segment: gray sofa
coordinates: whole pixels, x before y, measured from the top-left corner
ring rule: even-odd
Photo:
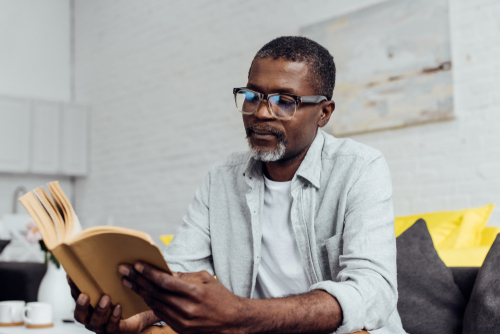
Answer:
[[[420,219],[406,231],[397,238],[398,292],[398,308],[404,328],[409,334],[459,334],[495,334],[500,333],[500,235],[494,242],[481,268],[447,267],[439,257],[435,249],[430,235],[424,220]]]

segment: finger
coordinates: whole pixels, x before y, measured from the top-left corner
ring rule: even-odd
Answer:
[[[123,279],[123,284],[138,294],[156,313],[163,309],[170,309],[175,310],[176,313],[186,316],[192,315],[185,308],[187,301],[193,299],[193,296],[188,296],[176,294],[177,293],[166,292],[160,289],[139,275],[138,274],[134,283],[130,282],[125,276]],[[193,286],[193,291],[198,288],[197,286]],[[154,309],[152,305],[156,306],[156,310]]]
[[[171,308],[167,307],[159,301],[155,300],[151,300],[148,305],[153,311],[156,316],[163,321],[167,323],[167,325],[171,327],[175,332],[180,333],[185,329],[186,325],[185,321],[185,317],[181,316],[181,313]]]
[[[107,321],[107,316],[110,306],[110,298],[104,294],[101,298],[98,304],[95,308],[86,327],[88,329],[92,331],[102,331]]]
[[[133,283],[127,280],[127,278],[123,278],[123,284],[132,290],[140,296],[148,305],[151,304],[160,305],[164,308],[172,308],[185,315],[187,315],[187,313],[183,311],[183,306],[186,302],[186,297],[174,293],[166,292],[160,289],[148,281],[141,277],[137,277],[136,281],[137,282]]]
[[[169,274],[157,269],[152,266],[142,262],[137,262],[134,267],[143,277],[152,282],[157,286],[165,290],[176,293],[189,295],[192,289],[191,284],[184,281]]]
[[[121,264],[118,269],[120,273],[124,275],[123,284],[134,291],[139,294],[143,297],[148,297],[149,294],[154,295],[161,295],[166,292],[163,291],[153,283],[143,277],[131,266],[126,264]]]
[[[118,331],[120,326],[119,326],[121,318],[122,310],[120,305],[116,305],[113,310],[111,315],[106,326],[106,332],[109,333],[114,333]]]
[[[75,308],[74,315],[75,320],[82,324],[87,325],[89,313],[89,307],[90,299],[87,295],[83,294],[81,294],[77,297],[76,302],[76,304]]]
[[[188,282],[200,284],[204,284],[214,280],[214,277],[206,271],[201,271],[199,272],[182,272],[178,273],[176,277],[186,282]]]
[[[135,289],[141,288],[150,293],[155,293],[160,292],[156,288],[153,283],[150,282],[141,276],[138,272],[133,269],[133,267],[127,264],[122,264],[118,266],[118,270],[124,277],[123,284],[127,287],[133,290],[138,293],[138,290],[134,290],[134,285],[138,285]]]
[[[191,313],[193,309],[189,306],[192,305],[192,301],[184,296],[172,294],[164,294],[160,299],[155,295],[145,297],[141,296],[146,303],[155,313],[162,312],[169,310],[173,312],[176,316],[180,318],[182,316],[183,319],[189,318],[193,315]],[[161,317],[157,313],[157,316]]]
[[[123,278],[123,284],[128,288],[132,290],[139,295],[145,300],[155,298],[159,298],[163,300],[165,298],[161,298],[165,295],[165,291],[162,291],[156,286],[145,279],[139,276],[137,276],[133,282],[129,281],[129,277]]]

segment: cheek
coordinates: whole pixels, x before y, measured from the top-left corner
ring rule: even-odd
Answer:
[[[294,122],[289,124],[285,127],[286,131],[286,135],[288,140],[291,145],[296,146],[302,146],[308,144],[312,140],[313,140],[316,133],[317,127],[316,118],[313,111],[311,110],[307,117],[303,117],[297,118]]]

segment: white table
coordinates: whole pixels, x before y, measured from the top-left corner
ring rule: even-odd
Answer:
[[[61,321],[56,321],[53,327],[46,328],[42,329],[29,329],[24,326],[8,327],[0,327],[0,334],[62,334],[88,334],[93,332],[88,331],[84,326],[78,323],[64,323]]]

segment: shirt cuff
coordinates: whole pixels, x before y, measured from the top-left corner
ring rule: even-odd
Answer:
[[[335,334],[342,334],[351,333],[363,330],[365,313],[362,297],[357,289],[346,282],[341,283],[330,281],[323,281],[312,285],[309,289],[309,291],[318,290],[323,290],[336,298],[342,310],[342,314],[343,318],[342,323],[335,332]]]

